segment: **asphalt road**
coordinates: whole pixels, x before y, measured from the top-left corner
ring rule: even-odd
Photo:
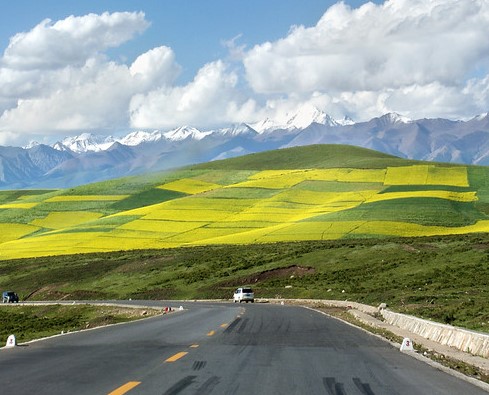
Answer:
[[[420,394],[487,394],[483,390],[407,355],[385,342],[362,331],[314,311],[298,307],[262,304],[198,303],[184,303],[185,311],[126,324],[60,336],[0,351],[0,394],[30,395],[83,394],[159,394],[163,395],[192,394],[238,394],[242,395],[305,394],[347,395]]]

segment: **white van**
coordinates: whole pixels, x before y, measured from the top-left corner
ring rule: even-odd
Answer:
[[[241,288],[237,288],[235,292],[233,297],[234,303],[239,302],[241,303],[242,301],[254,303],[254,293],[251,287],[239,287]]]

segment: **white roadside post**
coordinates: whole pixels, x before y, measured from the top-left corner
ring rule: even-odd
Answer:
[[[10,335],[7,339],[6,346],[4,346],[8,348],[11,347],[15,347],[17,344],[15,335]]]
[[[414,351],[413,342],[408,338],[404,338],[400,348],[400,351],[404,352],[407,351]]]

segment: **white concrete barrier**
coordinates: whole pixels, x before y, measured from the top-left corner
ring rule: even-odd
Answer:
[[[489,357],[489,334],[486,334],[435,322],[383,309],[380,312],[387,323],[409,331],[423,337],[437,342],[441,344],[453,347],[465,352],[484,357]]]

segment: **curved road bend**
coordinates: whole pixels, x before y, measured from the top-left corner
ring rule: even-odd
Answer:
[[[390,395],[397,394],[463,395],[487,394],[484,390],[404,354],[385,342],[362,331],[319,313],[299,307],[262,304],[202,303],[183,303],[186,311],[125,324],[56,337],[9,349],[0,349],[0,393],[20,395],[93,394],[130,395],[143,394],[176,395],[237,394],[241,395],[260,394]]]

